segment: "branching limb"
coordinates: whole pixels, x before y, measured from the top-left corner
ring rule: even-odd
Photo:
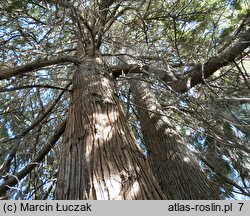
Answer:
[[[171,85],[175,90],[182,92],[184,92],[188,90],[188,86],[187,85],[189,79],[190,81],[190,87],[193,87],[198,84],[203,82],[203,76],[205,80],[206,79],[219,69],[230,64],[234,62],[236,58],[240,56],[244,51],[244,50],[250,46],[250,28],[236,43],[230,46],[221,53],[214,57],[208,60],[204,65],[202,74],[202,67],[197,68],[197,69],[188,76],[184,78],[177,81],[172,82]]]
[[[26,135],[37,126],[48,116],[59,101],[65,92],[66,91],[62,91],[50,106],[45,112],[32,123],[32,125],[31,125],[21,133],[16,136],[12,138],[7,140],[3,140],[2,143],[10,142],[11,141],[22,138],[23,137]],[[71,81],[66,87],[67,88],[71,85]]]
[[[68,57],[60,57],[58,58],[53,58],[49,59],[45,58],[46,59],[40,59],[36,61],[20,66],[13,68],[4,70],[0,70],[0,80],[11,78],[11,77],[24,74],[25,73],[30,72],[34,70],[37,70],[44,67],[58,64],[67,63],[74,63],[79,64],[79,62],[76,58]]]

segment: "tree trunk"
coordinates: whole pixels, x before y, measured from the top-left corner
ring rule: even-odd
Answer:
[[[187,199],[219,199],[218,193],[218,188],[209,181],[205,175],[200,169],[198,162],[194,158],[194,156],[185,144],[184,142],[162,110],[160,105],[153,94],[150,91],[148,84],[142,81],[136,80],[131,80],[131,89],[134,96],[135,104],[137,107],[138,114],[141,124],[142,131],[146,147],[148,151],[148,160],[154,174],[159,183],[162,190],[170,199],[176,199],[180,200]]]
[[[147,161],[137,145],[134,137],[128,126],[119,100],[115,93],[114,84],[103,68],[96,64],[93,58],[86,58],[83,62],[73,78],[73,93],[63,140],[56,192],[56,199],[92,199],[105,200],[128,199],[166,199],[153,176]]]

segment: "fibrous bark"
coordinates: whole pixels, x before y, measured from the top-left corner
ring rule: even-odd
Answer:
[[[116,96],[113,82],[102,67],[96,64],[93,58],[85,58],[75,75],[73,81],[73,94],[63,141],[56,193],[56,199],[92,199],[105,200],[128,199],[163,199],[165,198],[153,176],[148,164],[143,154],[140,150],[126,122],[122,108],[117,96]]]
[[[153,94],[150,91],[148,84],[142,81],[136,80],[131,80],[131,89],[134,96],[135,104],[137,108],[140,121],[145,145],[148,151],[148,159],[154,174],[159,183],[162,190],[170,199],[177,199],[181,200],[186,199],[219,199],[218,190],[215,185],[210,182],[200,168],[198,162],[194,159],[194,155],[190,151],[185,143],[162,110],[160,105]]]

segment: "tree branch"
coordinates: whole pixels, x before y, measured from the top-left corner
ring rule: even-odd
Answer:
[[[202,67],[197,68],[193,73],[186,77],[177,81],[175,81],[171,83],[171,87],[177,91],[183,92],[187,91],[190,87],[194,87],[196,85],[200,83],[203,83],[203,78],[206,78],[205,79],[209,77],[215,72],[222,67],[229,65],[229,64],[234,62],[234,60],[244,52],[244,50],[250,46],[250,28],[236,43],[230,46],[221,53],[217,55],[217,56],[210,59],[205,63],[204,63]]]
[[[6,140],[2,140],[1,139],[2,143],[4,143],[18,139],[19,139],[25,136],[26,135],[38,125],[48,116],[59,101],[65,92],[65,90],[63,90],[54,101],[47,110],[32,123],[32,125],[31,125],[21,133],[14,137],[10,139]],[[73,83],[71,82],[65,87],[67,88]]]
[[[178,80],[171,72],[163,69],[154,68],[146,66],[142,67],[138,65],[134,64],[130,65],[123,65],[112,69],[113,77],[117,77],[124,73],[124,74],[131,73],[143,73],[143,70],[156,75],[160,79],[170,86],[173,90],[181,92],[186,92],[189,88],[194,86],[200,83],[203,83],[205,79],[209,77],[215,72],[219,69],[230,64],[234,62],[236,58],[242,54],[246,48],[250,47],[250,28],[237,42],[229,47],[223,52],[219,54],[219,55],[208,60],[203,66],[198,68],[188,76]]]
[[[72,91],[70,90],[69,89],[56,86],[48,85],[41,85],[43,84],[39,85],[39,84],[37,85],[28,85],[15,87],[9,88],[2,88],[0,89],[0,93],[3,92],[7,92],[19,90],[31,88],[44,88],[57,89],[67,91]]]
[[[43,67],[49,66],[62,63],[74,63],[79,64],[79,62],[76,58],[68,57],[61,57],[57,58],[52,58],[48,60],[47,58],[38,60],[24,65],[9,69],[4,70],[0,70],[0,80],[7,79],[14,76],[20,75],[24,73],[25,73],[42,68]]]
[[[243,189],[243,188],[233,181],[226,176],[224,175],[213,166],[202,156],[196,153],[195,153],[199,158],[202,162],[203,162],[218,176],[223,179],[226,183],[231,185],[235,187],[236,188],[241,191],[242,194],[250,197],[250,194]]]
[[[65,129],[66,123],[66,121],[64,121],[55,132],[54,134],[47,143],[41,150],[37,155],[34,160],[33,160],[19,172],[14,176],[12,176],[5,182],[1,185],[0,186],[0,196],[3,196],[9,189],[15,185],[28,174],[41,162],[48,153],[59,139],[63,133]]]
[[[167,83],[173,82],[174,81],[178,79],[171,73],[171,72],[164,69],[152,67],[147,66],[147,65],[142,67],[136,64],[126,64],[115,67],[111,69],[113,77],[117,77],[124,74],[132,74],[130,73],[137,74],[139,73],[144,74],[154,74],[157,78],[162,80]]]
[[[99,11],[100,15],[99,16],[100,20],[99,33],[97,40],[96,47],[97,48],[99,49],[101,45],[102,39],[103,36],[105,31],[104,28],[107,20],[106,20],[108,12],[110,6],[118,0],[102,0],[99,5]]]
[[[141,67],[139,65],[133,64],[125,64],[117,67],[115,67],[111,69],[113,77],[115,77],[115,78],[121,75],[131,73],[142,73]]]

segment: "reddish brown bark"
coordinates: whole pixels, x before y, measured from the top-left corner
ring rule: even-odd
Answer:
[[[104,200],[127,199],[163,199],[165,198],[153,176],[148,164],[144,156],[137,145],[135,139],[128,126],[120,103],[115,93],[113,82],[109,77],[105,77],[105,71],[95,64],[94,60],[89,58],[84,60],[78,72],[75,74],[73,84],[73,93],[63,142],[56,194],[56,199],[95,199]]]

